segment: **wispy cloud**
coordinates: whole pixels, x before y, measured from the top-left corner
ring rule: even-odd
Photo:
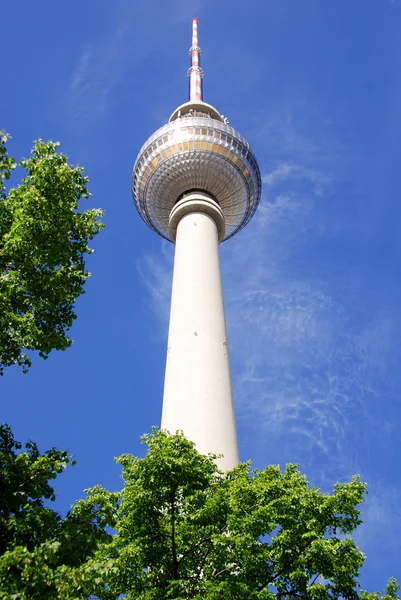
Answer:
[[[146,60],[150,53],[160,51],[173,34],[172,27],[179,26],[195,14],[199,15],[208,0],[194,0],[190,3],[180,0],[171,0],[168,4],[160,0],[154,0],[140,4],[125,0],[120,4],[116,22],[110,25],[109,32],[104,37],[91,40],[81,51],[67,87],[65,101],[67,115],[70,120],[86,120],[95,121],[105,116],[110,109],[115,89],[130,67],[135,63]],[[167,21],[170,27],[165,27]]]
[[[161,327],[167,339],[167,332],[170,303],[172,280],[173,252],[174,248],[173,245],[166,241],[162,241],[158,249],[157,255],[152,253],[143,256],[137,262],[137,267],[139,274],[148,294],[147,299],[150,299],[151,304],[150,306],[152,315],[156,318],[158,327]]]
[[[382,434],[389,429],[385,413],[378,415],[375,407],[378,402],[385,403],[388,390],[388,356],[397,343],[395,331],[399,331],[399,322],[394,314],[375,309],[362,314],[355,302],[355,290],[349,290],[346,283],[321,262],[315,251],[331,236],[326,218],[320,217],[330,209],[320,204],[331,194],[332,181],[330,175],[298,165],[282,163],[265,180],[270,200],[265,199],[253,221],[244,232],[222,249],[229,335],[237,404],[239,417],[254,434],[253,442],[261,461],[299,461],[320,483],[332,478],[348,477],[352,472],[367,468],[368,450],[372,443],[383,445]],[[236,276],[241,272],[241,282]]]
[[[273,186],[282,181],[297,180],[303,180],[313,184],[313,193],[316,195],[321,195],[330,182],[330,177],[326,174],[320,171],[315,171],[311,169],[299,166],[294,164],[282,163],[277,166],[273,171],[266,175],[262,176],[262,182],[269,186]]]
[[[373,551],[378,547],[387,547],[391,552],[399,543],[399,527],[401,523],[401,511],[399,499],[399,489],[391,486],[385,486],[368,486],[368,492],[366,500],[362,507],[362,512],[363,526],[360,528],[355,536],[355,540],[362,550],[368,554]]]
[[[70,86],[71,91],[79,93],[85,90],[88,86],[90,82],[90,77],[89,73],[91,62],[93,59],[93,53],[92,49],[88,46],[83,52],[79,60],[78,65],[75,71],[73,72],[71,81]]]
[[[67,91],[65,100],[67,115],[71,120],[82,119],[89,119],[94,120],[104,117],[109,107],[111,93],[123,74],[127,60],[127,54],[125,47],[129,26],[123,22],[117,25],[106,40],[99,43],[93,42],[84,47],[79,57],[78,62],[71,76]]]
[[[370,589],[382,591],[388,577],[399,577],[399,550],[400,546],[399,531],[401,524],[401,512],[399,498],[399,488],[394,484],[380,485],[368,485],[368,495],[362,507],[362,517],[363,524],[358,528],[353,537],[360,550],[364,552],[367,558],[362,574],[368,580],[376,583],[371,584]]]

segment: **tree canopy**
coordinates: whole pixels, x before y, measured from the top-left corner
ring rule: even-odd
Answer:
[[[282,470],[277,466],[269,466],[259,472],[245,462],[226,474],[216,471],[215,456],[202,456],[181,433],[170,435],[160,429],[142,438],[149,450],[143,459],[126,454],[117,459],[123,470],[123,490],[115,494],[98,486],[87,491],[87,497],[75,504],[64,520],[45,505],[42,498],[53,499],[54,492],[47,482],[64,468],[70,458],[55,448],[41,456],[31,441],[20,454],[9,429],[3,429],[1,463],[6,482],[0,524],[2,539],[0,562],[0,599],[26,600],[39,598],[116,600],[120,598],[146,600],[173,599],[242,600],[334,600],[338,599],[391,600],[398,598],[398,585],[394,579],[389,580],[384,595],[360,590],[358,575],[365,558],[350,536],[361,521],[359,507],[364,498],[365,486],[356,476],[348,483],[336,484],[331,495],[311,486],[295,464]]]
[[[35,442],[29,441],[24,446],[16,441],[9,426],[3,424],[0,428],[0,600],[38,600],[86,597],[80,595],[85,584],[82,580],[81,568],[87,575],[96,563],[87,564],[89,559],[112,538],[106,527],[112,516],[109,511],[114,508],[116,496],[102,490],[102,495],[96,499],[95,489],[88,498],[77,502],[64,518],[50,506],[55,499],[55,492],[51,483],[68,465],[75,464],[68,452],[53,448],[41,454]],[[101,565],[96,565],[96,576],[101,572]],[[90,578],[90,586],[95,585]]]
[[[149,450],[143,459],[124,454],[117,461],[122,465],[124,483],[114,525],[116,534],[101,554],[111,568],[105,592],[97,591],[99,598],[118,598],[121,593],[128,599],[234,599],[239,600],[293,598],[328,600],[337,598],[356,599],[359,594],[357,576],[365,558],[349,536],[361,522],[359,506],[364,497],[365,485],[355,476],[350,483],[336,484],[332,494],[323,493],[315,487],[311,487],[296,465],[288,465],[283,472],[274,464],[261,471],[252,469],[250,463],[241,464],[226,474],[216,472],[215,456],[201,456],[191,443],[180,433],[170,436],[164,431],[155,431],[152,435],[143,436]]]
[[[87,186],[88,178],[83,175],[83,168],[69,165],[66,155],[57,151],[59,144],[40,140],[35,141],[29,158],[18,163],[27,172],[19,185],[7,191],[5,185],[17,163],[7,152],[6,144],[8,135],[0,131],[0,375],[7,366],[18,364],[26,371],[31,366],[31,359],[26,351],[38,351],[41,357],[47,358],[52,349],[65,350],[73,341],[66,335],[75,318],[74,303],[77,297],[83,293],[83,286],[89,274],[85,266],[85,255],[91,252],[88,243],[98,233],[102,226],[100,219],[102,211],[95,209],[78,212],[78,201],[90,197]]]

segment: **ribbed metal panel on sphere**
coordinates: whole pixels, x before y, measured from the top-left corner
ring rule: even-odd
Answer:
[[[170,213],[177,200],[185,193],[195,189],[205,191],[214,197],[223,211],[225,222],[225,239],[229,238],[245,225],[253,215],[259,202],[261,191],[261,180],[259,168],[255,157],[247,141],[228,124],[211,117],[206,113],[201,116],[191,116],[187,114],[168,123],[156,131],[146,142],[139,153],[133,171],[132,190],[136,206],[144,221],[154,230],[166,239],[170,240],[168,226]]]

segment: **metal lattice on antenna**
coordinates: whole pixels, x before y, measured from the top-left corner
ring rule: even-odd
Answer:
[[[201,49],[198,42],[198,19],[194,18],[192,21],[192,45],[189,51],[191,59],[191,65],[188,72],[188,75],[190,79],[190,86],[189,101],[202,101],[203,93],[203,71],[200,64]]]

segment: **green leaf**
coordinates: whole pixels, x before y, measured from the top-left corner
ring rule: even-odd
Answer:
[[[68,336],[68,331],[77,315],[74,309],[75,301],[84,291],[84,285],[89,275],[84,258],[93,251],[88,244],[99,232],[103,225],[100,220],[103,213],[98,208],[79,212],[79,200],[89,198],[88,178],[83,175],[83,169],[69,164],[66,156],[58,152],[59,143],[45,142],[39,139],[35,142],[29,159],[21,160],[20,165],[28,172],[20,184],[6,193],[3,180],[9,178],[11,171],[16,165],[15,160],[8,157],[5,145],[8,136],[2,131],[0,147],[0,375],[6,367],[18,363],[26,373],[31,365],[30,352],[37,351],[42,359],[46,359],[52,350],[66,350],[73,342]]]

